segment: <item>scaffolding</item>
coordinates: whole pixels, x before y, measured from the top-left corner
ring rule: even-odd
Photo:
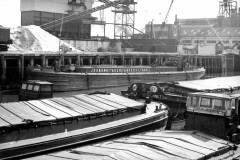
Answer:
[[[135,14],[136,12],[135,5],[138,3],[134,1],[136,0],[122,0],[120,4],[119,3],[120,7],[113,7],[115,8],[111,11],[114,12],[114,39],[128,39],[133,38],[135,27]]]
[[[228,17],[232,17],[232,16],[237,14],[238,7],[237,5],[237,1],[229,0],[223,0],[219,2],[219,16]]]

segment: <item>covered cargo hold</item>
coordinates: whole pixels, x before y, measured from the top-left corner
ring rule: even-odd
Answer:
[[[154,128],[165,128],[167,122],[168,114],[167,107],[162,104],[154,102],[147,104],[135,101],[118,95],[105,93],[96,93],[92,94],[84,94],[68,97],[46,99],[26,101],[10,103],[4,103],[0,104],[0,159],[9,158],[14,158],[25,155],[33,154],[44,151],[68,146],[76,144],[84,143],[95,140],[134,130]]]

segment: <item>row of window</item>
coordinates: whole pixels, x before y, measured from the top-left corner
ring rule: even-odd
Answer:
[[[40,89],[40,85],[36,84],[27,84],[23,83],[21,87],[22,90],[36,91],[37,93]],[[51,90],[51,86],[49,85],[42,85],[41,87],[41,91],[46,92],[52,91]]]
[[[224,44],[229,44],[230,43],[235,44],[236,43],[240,43],[240,41],[233,40],[233,41],[226,40],[222,41],[216,40],[182,40],[181,43],[184,44],[193,44],[191,43],[199,44],[204,43],[211,44],[215,44],[220,42]]]
[[[201,108],[217,110],[223,110],[221,111],[227,110],[230,106],[230,100],[218,99],[207,98],[205,97],[200,98],[200,103],[199,100],[197,97],[189,97],[187,102],[187,106],[191,107],[192,108],[199,108],[199,107]],[[198,104],[199,102],[199,106]],[[232,105],[234,105],[233,103]]]

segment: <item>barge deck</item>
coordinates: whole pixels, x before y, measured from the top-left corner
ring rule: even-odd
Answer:
[[[138,159],[145,160],[162,159],[167,160],[174,159],[178,160],[185,159],[203,159],[214,158],[221,156],[223,159],[234,155],[232,150],[234,147],[234,145],[224,140],[204,134],[200,132],[192,131],[163,131],[157,130],[157,131],[142,133],[134,135],[128,137],[124,137],[94,144],[88,145],[53,153],[51,153],[34,157],[28,158],[28,160],[54,159],[56,160],[79,159],[83,160],[92,159],[102,160],[100,159],[109,160],[117,160],[124,159],[133,160]]]

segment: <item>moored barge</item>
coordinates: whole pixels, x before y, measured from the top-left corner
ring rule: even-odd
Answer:
[[[191,130],[196,130],[222,138],[238,143],[240,142],[240,123],[239,119],[240,113],[240,94],[234,94],[230,95],[228,94],[210,93],[198,92],[196,93],[190,93],[187,100],[186,106],[187,108],[186,129]]]
[[[164,104],[152,102],[147,104],[131,100],[114,94],[101,93],[88,94],[90,95],[83,94],[70,97],[26,101],[11,103],[4,103],[0,104],[0,132],[1,136],[0,141],[0,159],[14,158],[68,146],[87,142],[134,130],[152,127],[160,128],[164,129],[167,123],[168,113]]]
[[[171,81],[190,80],[199,79],[205,75],[205,69],[203,68],[192,67],[181,70],[177,67],[173,66],[159,66],[155,67],[149,66],[114,66],[108,65],[110,66],[91,66],[83,67],[85,66],[77,67],[73,67],[72,71],[65,71],[57,72],[53,70],[33,69],[30,74],[29,79],[41,80],[45,80],[50,82],[54,84],[54,91],[67,91],[89,89],[93,89],[98,88],[120,86],[125,86],[137,82],[142,82],[146,83],[151,82],[165,81],[163,82]]]
[[[130,85],[127,91],[122,91],[122,94],[130,98],[136,99],[141,98],[145,98],[147,97],[151,99],[160,101],[168,105],[170,109],[170,114],[177,115],[183,118],[186,110],[186,103],[188,94],[196,92],[203,92],[218,93],[235,94],[240,93],[240,76],[233,76],[231,77],[219,77],[215,78],[198,80],[186,81],[168,82],[146,83],[134,83]]]

